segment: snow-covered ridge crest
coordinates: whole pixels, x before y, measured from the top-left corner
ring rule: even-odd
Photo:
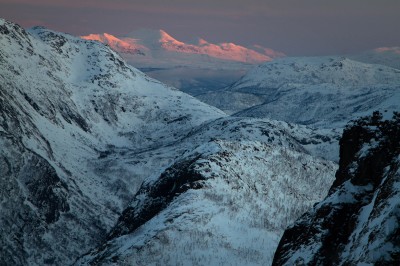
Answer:
[[[257,46],[245,47],[231,43],[214,44],[198,37],[194,42],[184,42],[177,40],[166,32],[162,30],[139,29],[125,36],[113,36],[107,33],[99,34],[90,34],[81,38],[99,41],[107,45],[117,52],[131,65],[147,73],[148,75],[164,82],[194,96],[205,91],[219,89],[233,83],[238,79],[248,70],[256,64],[272,60],[276,58],[285,56],[284,54],[258,45]]]
[[[139,54],[144,55],[144,52],[148,50],[147,48],[143,46],[138,44],[134,44],[121,40],[110,34],[105,33],[103,34],[90,34],[81,38],[88,40],[94,40],[109,45],[112,49],[121,53]]]
[[[362,53],[347,55],[351,58],[358,61],[369,63],[379,64],[389,66],[395,68],[400,69],[400,48],[399,46],[395,46],[393,47],[379,47],[372,50],[361,52]]]
[[[289,57],[278,59],[274,61],[263,64],[249,71],[245,77],[236,83],[243,87],[252,84],[257,84],[260,86],[279,87],[285,84],[294,83],[311,85],[322,84],[334,84],[344,86],[363,86],[381,84],[397,84],[399,77],[399,70],[385,66],[363,63],[345,57],[333,56],[323,56],[319,57]]]
[[[251,70],[239,80],[225,89],[196,96],[198,98],[227,112],[239,116],[262,117],[321,127],[343,127],[349,120],[369,114],[376,110],[389,114],[393,111],[400,111],[400,70],[382,65],[363,63],[343,57],[330,57],[315,57],[283,58],[265,63]]]
[[[109,45],[113,49],[122,53],[127,53],[126,46],[135,47],[139,50],[143,50],[146,56],[151,54],[155,50],[163,50],[165,53],[172,52],[183,54],[189,54],[206,55],[212,58],[223,59],[223,60],[254,64],[272,60],[274,58],[284,56],[284,54],[280,52],[276,52],[270,49],[264,48],[258,45],[254,49],[245,47],[231,43],[227,43],[213,44],[203,39],[199,38],[198,43],[192,44],[188,44],[177,40],[163,30],[146,30],[142,29],[131,33],[124,37],[116,37],[106,33],[100,34],[92,34],[81,37],[85,39],[97,40]]]

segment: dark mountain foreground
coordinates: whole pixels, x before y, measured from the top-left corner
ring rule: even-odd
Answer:
[[[305,214],[291,227],[285,231],[274,257],[273,265],[399,265],[400,261],[400,135],[400,114],[396,112],[391,120],[382,120],[381,113],[375,112],[373,116],[360,119],[353,122],[345,128],[340,144],[340,156],[339,169],[336,174],[336,178],[326,198],[314,206],[313,210]]]

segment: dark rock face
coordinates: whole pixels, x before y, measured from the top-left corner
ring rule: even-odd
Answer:
[[[181,194],[190,189],[200,189],[202,185],[201,181],[207,179],[196,170],[197,163],[195,162],[201,157],[198,155],[181,161],[177,162],[163,172],[155,183],[145,183],[138,191],[129,207],[124,210],[117,223],[108,235],[106,239],[110,240],[131,233],[142,225],[146,223],[164,209],[177,197]],[[108,255],[107,251],[103,256],[99,256],[90,263],[92,264],[99,264]],[[108,247],[107,242],[92,252],[92,254],[100,253]]]
[[[44,235],[46,228],[58,220],[61,214],[69,211],[68,194],[68,189],[65,183],[60,180],[52,166],[44,159],[37,154],[25,148],[19,140],[0,131],[0,207],[1,211],[0,222],[1,226],[0,231],[0,246],[2,247],[0,259],[0,265],[22,265],[29,264],[27,260],[31,254],[26,253],[28,248],[34,246],[49,250],[52,250],[51,245]],[[44,260],[52,255],[50,254],[45,254]]]
[[[132,232],[140,226],[155,216],[163,209],[176,197],[188,190],[201,188],[201,180],[205,180],[205,177],[203,176],[195,170],[195,163],[199,156],[196,156],[181,162],[178,162],[163,172],[155,184],[144,184],[137,193],[130,207],[124,210],[116,225],[110,232],[108,239],[112,239]],[[140,198],[147,197],[144,201]]]
[[[392,120],[382,121],[381,113],[375,112],[373,116],[360,119],[346,127],[340,142],[340,166],[336,174],[336,178],[325,200],[316,205],[312,211],[305,214],[290,228],[285,231],[274,257],[273,265],[356,265],[362,263],[378,265],[397,265],[400,261],[400,142],[400,113],[395,113]]]

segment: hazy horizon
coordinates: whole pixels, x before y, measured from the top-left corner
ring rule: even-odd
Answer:
[[[56,2],[49,0],[38,0],[34,2],[26,0],[0,0],[0,17],[13,21],[25,27],[40,25],[56,30],[76,35],[86,35],[92,33],[108,33],[119,37],[140,28],[163,29],[177,39],[186,42],[197,36],[213,43],[230,42],[245,46],[257,44],[294,56],[326,55],[355,53],[380,47],[400,46],[400,36],[397,32],[397,25],[400,25],[400,1],[392,0],[376,0],[328,1],[306,0],[301,1],[291,0],[276,1],[268,0],[250,0],[245,2],[236,0],[222,0],[218,1],[204,0],[199,2],[176,0],[167,1],[155,0],[140,0],[136,1],[126,0],[88,0],[83,2],[75,0],[61,0]]]

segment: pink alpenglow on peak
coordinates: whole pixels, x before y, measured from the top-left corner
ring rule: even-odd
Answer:
[[[374,49],[375,51],[380,53],[389,52],[396,54],[400,54],[400,47],[382,47]]]
[[[255,45],[254,45],[250,48],[260,53],[262,53],[272,58],[273,59],[283,57],[287,56],[286,55],[285,53],[273,50],[274,49],[267,48],[257,44]]]
[[[209,44],[206,40],[202,38],[198,38],[198,46],[204,46]]]
[[[123,53],[128,53],[132,54],[132,51],[138,50],[145,54],[149,51],[154,55],[154,51],[161,52],[194,55],[205,55],[213,58],[249,64],[258,64],[264,62],[273,60],[275,58],[285,56],[284,54],[258,45],[248,48],[232,43],[225,43],[213,44],[199,37],[196,42],[192,44],[182,42],[177,40],[163,30],[150,30],[143,29],[132,32],[125,37],[116,37],[106,33],[98,35],[92,34],[81,38],[92,40],[96,40],[105,43],[118,52]]]
[[[82,36],[80,37],[87,40],[91,40],[98,41],[107,45],[114,50],[118,52],[123,53],[136,54],[143,55],[149,50],[145,46],[138,44],[134,42],[128,42],[118,38],[110,34],[104,33],[102,34],[91,34],[86,36]]]

